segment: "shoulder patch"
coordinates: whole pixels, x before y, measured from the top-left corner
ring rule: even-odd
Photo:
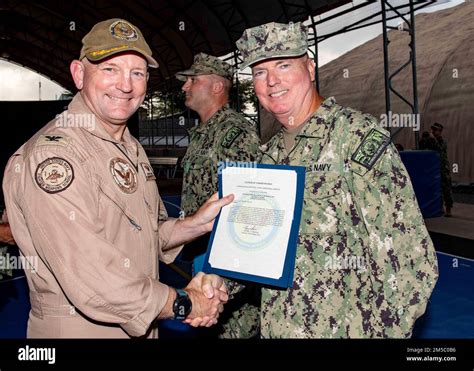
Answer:
[[[376,129],[372,129],[364,138],[359,146],[354,153],[351,158],[352,160],[370,170],[384,151],[391,141],[390,137],[381,132]]]
[[[69,138],[62,135],[48,134],[50,135],[40,135],[36,142],[36,146],[49,145],[57,145],[66,147],[70,144],[70,140]]]
[[[47,159],[39,164],[36,169],[35,178],[37,184],[45,192],[54,194],[62,191],[69,187],[74,178],[74,173],[72,165],[65,159],[57,157],[53,157]]]
[[[230,147],[237,137],[243,133],[243,129],[242,129],[238,127],[232,127],[226,134],[223,139],[221,143],[222,147],[226,148],[230,148]]]

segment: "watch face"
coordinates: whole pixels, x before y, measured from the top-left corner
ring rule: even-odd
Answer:
[[[185,317],[188,311],[188,310],[187,306],[183,303],[179,304],[178,303],[177,309],[177,313],[176,313],[178,316]]]
[[[177,297],[175,301],[173,306],[174,318],[179,320],[183,320],[188,316],[191,311],[192,307],[191,301],[188,296],[187,293],[182,290],[177,290]]]

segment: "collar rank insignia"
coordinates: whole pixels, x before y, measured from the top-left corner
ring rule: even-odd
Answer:
[[[70,139],[67,137],[61,135],[49,134],[47,135],[40,135],[37,140],[36,142],[36,146],[62,146],[66,147],[69,145]]]

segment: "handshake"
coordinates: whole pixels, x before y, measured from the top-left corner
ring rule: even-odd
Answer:
[[[183,322],[195,327],[209,327],[217,323],[219,315],[223,310],[223,306],[229,299],[226,286],[223,279],[221,277],[214,274],[206,274],[199,272],[184,289],[192,303],[192,310]]]
[[[167,310],[164,310],[158,318],[166,318],[172,316],[171,312],[175,313],[175,317],[181,318],[185,318],[183,322],[189,324],[194,327],[209,327],[217,323],[217,319],[223,310],[223,306],[228,300],[227,288],[222,278],[213,274],[206,274],[199,272],[184,289],[188,296],[191,302],[191,310],[188,314],[189,306],[188,299],[183,299],[187,304],[181,314],[181,307],[175,299],[174,295],[169,295]],[[169,247],[176,246],[190,241],[211,231],[216,217],[222,207],[231,203],[234,199],[234,195],[227,195],[219,200],[217,192],[194,214],[176,222],[173,231],[167,244]]]

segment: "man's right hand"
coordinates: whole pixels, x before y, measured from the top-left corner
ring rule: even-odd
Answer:
[[[8,220],[7,210],[5,209],[4,209],[1,217],[1,223],[6,223],[10,222]]]
[[[11,231],[10,227],[8,223],[3,223],[5,224],[0,224],[0,242],[2,243],[6,243],[10,245],[15,245],[15,241],[11,232]]]
[[[194,327],[202,326],[209,327],[217,323],[218,316],[223,310],[223,305],[227,302],[228,298],[227,291],[223,279],[216,275],[206,275],[200,271],[191,281],[184,290],[187,292],[192,302],[192,310],[191,312],[184,322],[189,324]],[[203,285],[203,279],[207,283]]]

